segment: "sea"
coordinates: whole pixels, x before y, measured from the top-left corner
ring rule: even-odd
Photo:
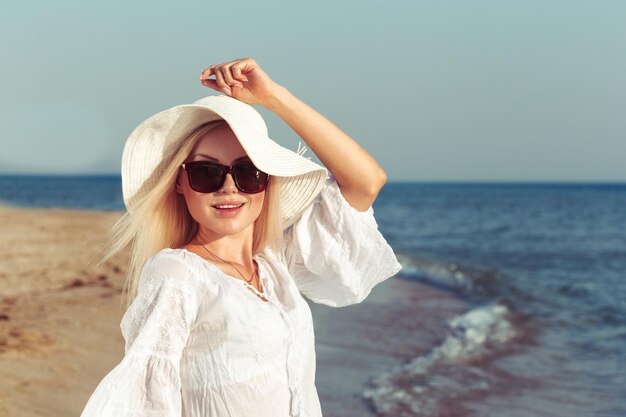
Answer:
[[[468,302],[468,310],[450,319],[439,344],[402,365],[374,377],[362,394],[379,417],[433,416],[572,417],[606,416],[626,417],[626,183],[504,183],[387,182],[373,206],[379,229],[396,253],[403,267],[398,277],[436,287]],[[42,208],[57,207],[96,210],[124,210],[120,176],[18,176],[0,175],[0,204]]]

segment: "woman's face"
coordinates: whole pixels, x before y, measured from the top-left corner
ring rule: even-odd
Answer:
[[[239,234],[243,237],[248,234],[252,235],[254,221],[259,217],[264,201],[265,191],[254,194],[244,193],[237,189],[231,174],[227,174],[225,182],[220,189],[212,193],[200,193],[193,190],[189,184],[187,173],[181,169],[176,186],[176,191],[184,195],[188,209],[192,217],[199,223],[201,237],[214,239],[226,235],[235,235]],[[247,156],[244,150],[232,130],[227,126],[220,125],[207,133],[200,139],[184,162],[211,160],[226,165],[232,165],[236,159]],[[218,209],[216,205],[225,203],[243,204],[243,206],[234,213]]]

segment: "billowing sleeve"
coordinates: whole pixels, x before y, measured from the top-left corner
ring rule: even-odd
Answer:
[[[335,178],[331,175],[314,201],[302,214],[300,218],[285,231],[283,246],[283,256],[290,272],[300,292],[314,302],[334,307],[340,307],[359,303],[367,297],[374,286],[399,272],[401,267],[392,249],[380,232],[371,206],[365,211],[360,211],[350,205],[341,193]]]
[[[128,417],[132,416],[169,417],[181,417],[182,407],[180,373],[180,359],[192,326],[196,318],[198,306],[191,278],[192,274],[182,261],[172,256],[163,256],[157,254],[146,261],[140,275],[137,296],[127,310],[122,319],[121,328],[125,341],[125,355],[120,363],[106,375],[93,392],[80,417]]]

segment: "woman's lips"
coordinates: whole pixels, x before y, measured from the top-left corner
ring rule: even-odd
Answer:
[[[245,204],[246,203],[240,203],[242,204],[238,207],[230,207],[220,208],[218,204],[218,206],[212,206],[215,210],[218,215],[222,217],[231,217],[239,213]],[[223,204],[226,206],[231,206],[234,204]]]

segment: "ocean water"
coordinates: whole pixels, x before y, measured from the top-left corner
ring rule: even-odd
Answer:
[[[0,204],[23,207],[40,208],[69,208],[95,210],[125,210],[121,189],[121,179],[119,175],[101,176],[40,176],[0,175]]]
[[[626,184],[605,184],[387,183],[373,206],[379,227],[404,265],[400,277],[439,287],[470,302],[471,308],[448,322],[447,335],[427,354],[415,356],[411,361],[374,377],[361,395],[378,415],[399,417],[418,416],[568,416],[626,416]],[[64,207],[105,210],[124,210],[119,176],[99,177],[34,177],[0,176],[0,204],[33,207]]]
[[[450,321],[447,337],[429,353],[374,379],[364,394],[381,416],[626,416],[626,184],[386,184],[373,208],[380,228],[404,265],[403,276],[444,288],[471,301],[473,308]]]

